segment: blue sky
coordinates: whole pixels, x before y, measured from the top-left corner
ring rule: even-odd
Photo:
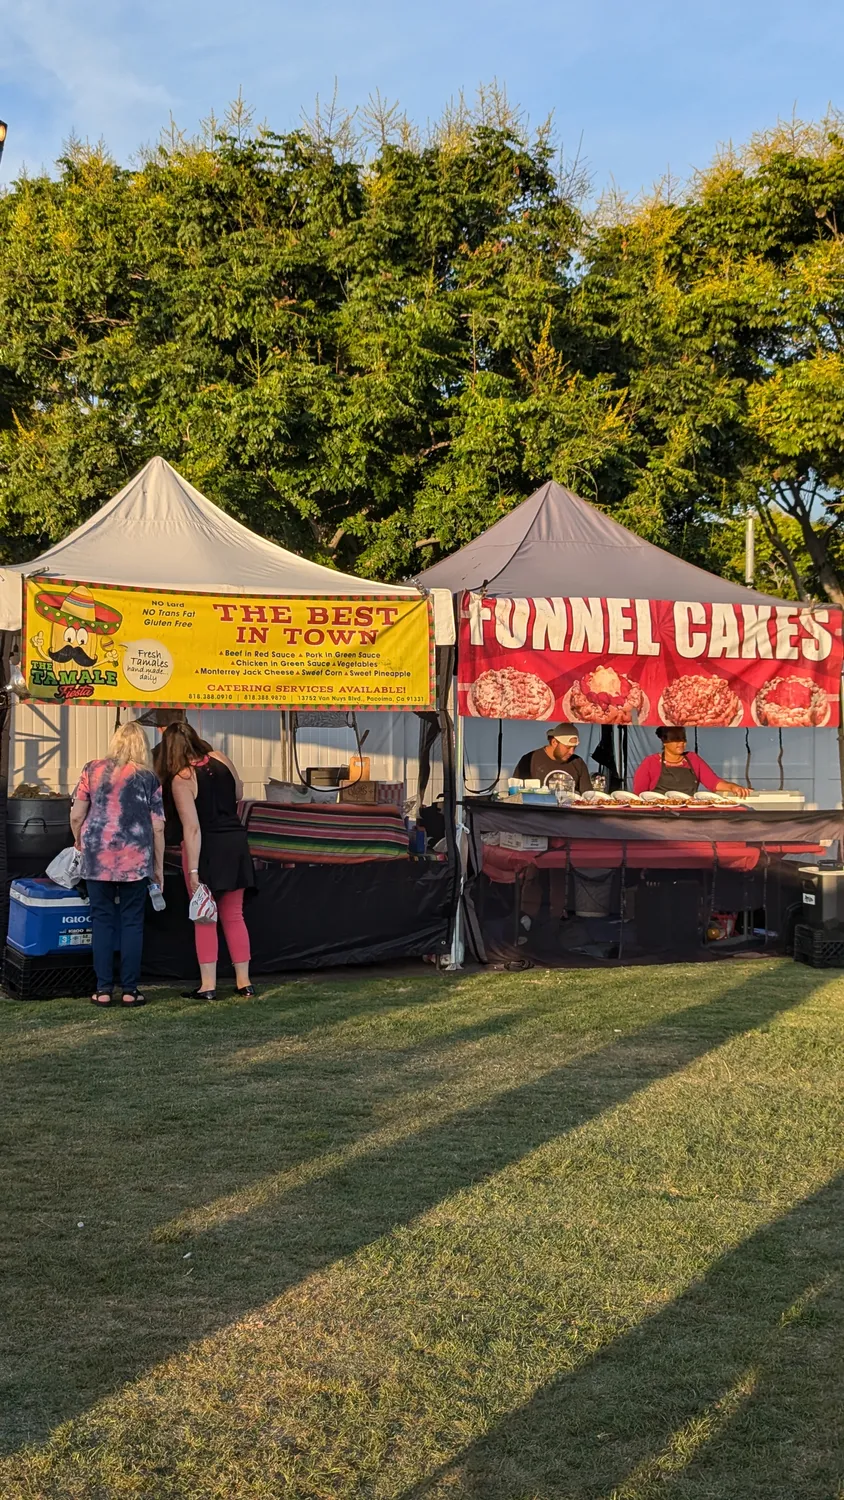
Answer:
[[[25,164],[30,171],[50,166],[70,132],[95,140],[102,135],[117,158],[127,161],[139,144],[154,142],[171,113],[187,131],[212,110],[220,113],[240,89],[259,117],[281,131],[295,124],[317,95],[330,98],[336,77],[341,104],[355,107],[377,88],[420,123],[437,116],[451,95],[496,77],[535,122],[553,110],[559,138],[570,153],[581,144],[598,191],[611,181],[632,194],[669,170],[678,178],[707,163],[720,141],[740,141],[793,112],[813,118],[844,99],[844,37],[839,0],[731,0],[591,0],[579,5],[563,0],[429,0],[425,5],[386,0],[239,0],[139,0],[7,0],[0,29],[0,115],[11,128],[1,171],[6,182]]]

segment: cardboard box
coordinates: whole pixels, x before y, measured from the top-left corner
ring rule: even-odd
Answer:
[[[339,803],[351,803],[361,805],[374,805],[376,801],[377,782],[362,780],[354,783],[341,786],[339,794]]]
[[[405,790],[403,782],[394,783],[388,782],[376,782],[376,803],[393,805],[401,808],[405,799]]]
[[[341,786],[353,785],[359,782],[368,782],[370,778],[370,758],[366,756],[351,755],[349,759],[349,774],[347,779],[341,782]]]
[[[364,805],[391,805],[401,808],[404,801],[404,782],[397,783],[362,780],[341,786],[339,796],[340,802]]]
[[[533,852],[540,853],[548,850],[548,838],[544,836],[529,836],[518,833],[500,832],[500,847],[525,852]]]

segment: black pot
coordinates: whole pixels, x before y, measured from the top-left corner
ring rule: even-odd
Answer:
[[[64,796],[49,798],[9,798],[7,802],[7,827],[6,831],[7,859],[10,866],[20,859],[39,859],[46,864],[59,852],[73,842],[70,827],[71,797]]]

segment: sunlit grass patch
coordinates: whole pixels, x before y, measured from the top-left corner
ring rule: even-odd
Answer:
[[[576,974],[486,975],[280,986],[255,1005],[200,1009],[162,998],[139,1016],[91,1014],[90,1047],[46,1045],[83,1025],[78,1005],[0,1011],[0,1030],[14,1054],[5,1076],[4,1246],[11,1266],[7,1448],[18,1450],[0,1464],[0,1494],[44,1497],[396,1497],[645,1500],[654,1493],[701,1497],[835,1496],[835,1381],[824,1395],[843,1323],[840,1287],[844,984],[783,962]],[[36,1023],[40,1048],[29,1060],[21,1037]]]

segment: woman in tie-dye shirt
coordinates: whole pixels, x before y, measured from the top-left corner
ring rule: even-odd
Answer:
[[[114,734],[107,759],[90,762],[84,767],[74,797],[70,824],[82,854],[82,875],[87,885],[92,917],[94,966],[98,985],[92,1001],[101,1007],[112,1003],[114,949],[120,949],[122,1002],[127,1007],[145,1003],[138,990],[143,942],[145,903],[150,878],[163,885],[164,817],[161,787],[151,767],[148,741],[141,726],[131,721]]]

